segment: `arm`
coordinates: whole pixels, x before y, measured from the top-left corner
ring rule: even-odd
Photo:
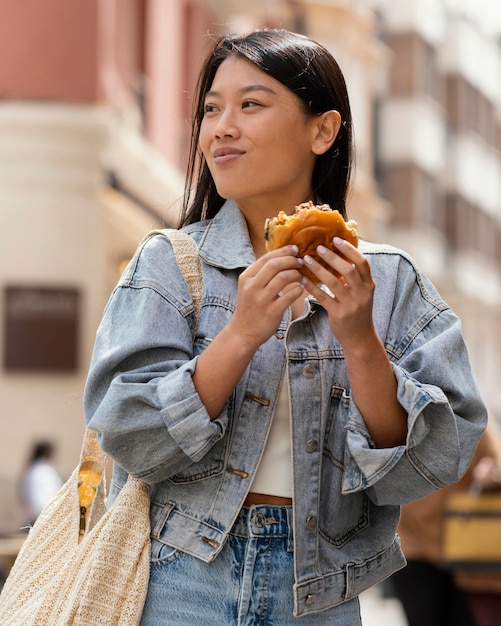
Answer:
[[[222,412],[217,420],[212,422],[193,385],[192,376],[196,362],[193,344],[193,304],[190,291],[177,265],[170,242],[162,235],[151,238],[139,247],[106,306],[97,334],[85,389],[84,404],[87,425],[98,433],[100,446],[126,471],[149,482],[161,481],[185,469],[198,460],[224,436],[227,422],[226,412]]]
[[[301,295],[303,288],[299,271],[302,261],[296,258],[297,248],[288,246],[279,250],[263,255],[240,275],[236,309],[227,326],[215,337],[211,343],[199,357],[193,377],[193,382],[202,401],[212,419],[218,416],[229,396],[240,379],[256,351],[277,329],[287,308]]]
[[[193,355],[192,329],[185,312],[190,309],[191,295],[173,256],[170,244],[164,237],[159,236],[151,239],[138,251],[107,305],[97,335],[85,391],[85,412],[88,426],[98,432],[101,447],[127,472],[151,483],[163,480],[201,460],[224,435],[227,423],[225,403],[258,346],[275,332],[290,301],[297,296],[293,292],[280,299],[277,293],[295,280],[295,290],[301,292],[297,268],[301,264],[290,251],[271,253],[267,258],[263,257],[242,274],[236,311],[211,342],[197,358]]]
[[[404,444],[407,431],[407,414],[397,399],[397,384],[392,367],[383,345],[375,329],[372,316],[373,297],[375,286],[368,261],[361,252],[346,242],[336,238],[337,254],[322,247],[318,250],[328,265],[336,272],[337,276],[317,263],[310,257],[304,258],[310,268],[330,290],[334,298],[305,278],[305,286],[327,310],[331,329],[343,348],[352,396],[363,417],[372,439],[378,448],[391,447]]]
[[[486,412],[471,366],[461,330],[460,320],[443,300],[427,277],[420,272],[407,255],[390,247],[364,244],[362,249],[370,263],[372,275],[377,286],[374,293],[374,322],[389,357],[396,382],[396,398],[406,412],[407,435],[403,446],[375,448],[364,417],[351,394],[347,412],[347,440],[343,492],[348,493],[363,490],[378,504],[398,504],[419,498],[460,479],[468,467],[479,438],[485,426]]]

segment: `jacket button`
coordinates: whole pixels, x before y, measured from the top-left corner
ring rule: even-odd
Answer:
[[[316,595],[314,594],[308,594],[305,599],[305,603],[306,605],[310,605],[314,603],[316,599]]]
[[[303,374],[306,378],[311,379],[315,377],[316,373],[316,366],[313,364],[309,364],[304,366],[303,370]]]
[[[307,452],[310,453],[311,453],[315,452],[318,448],[318,443],[316,440],[312,439],[311,439],[309,440],[308,440],[305,447]]]
[[[312,515],[306,519],[306,526],[310,529],[315,529],[317,525],[317,517]]]

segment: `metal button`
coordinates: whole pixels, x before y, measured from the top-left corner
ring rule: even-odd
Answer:
[[[257,527],[259,528],[263,528],[266,524],[266,519],[265,515],[261,513],[257,513],[254,518],[254,522]]]
[[[304,366],[303,370],[303,374],[306,378],[311,379],[315,377],[316,373],[316,366],[313,364],[309,364]]]
[[[311,453],[315,452],[318,448],[318,443],[315,439],[311,439],[306,442],[306,446],[305,446],[307,453]]]
[[[306,519],[306,526],[310,529],[315,529],[317,525],[317,517],[312,515]]]

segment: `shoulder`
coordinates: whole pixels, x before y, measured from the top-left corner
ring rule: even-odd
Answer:
[[[384,283],[398,282],[401,286],[409,280],[414,282],[422,273],[419,269],[415,260],[407,253],[401,249],[388,244],[383,244],[360,240],[359,243],[359,249],[367,259],[376,282],[384,278]]]
[[[384,276],[386,281],[391,281],[392,277],[396,280],[402,281],[408,275],[412,281],[415,277],[422,274],[418,267],[416,262],[408,253],[401,249],[391,245],[371,242],[364,240],[359,240],[359,249],[364,255],[370,263],[372,271],[376,278]]]
[[[177,257],[184,255],[196,256],[198,241],[201,235],[197,224],[181,229],[174,229],[168,228],[149,231],[138,246],[120,280],[121,286],[129,286],[134,282],[147,276],[164,275],[166,271],[170,276],[172,271],[178,264]]]
[[[147,283],[152,281],[163,283],[167,276],[172,276],[172,271],[176,263],[172,244],[165,231],[150,231],[138,245],[134,254],[130,260],[119,281],[118,286],[127,287],[148,286]]]
[[[143,293],[156,293],[182,310],[200,301],[202,295],[203,283],[200,258],[198,252],[197,242],[186,229],[163,229],[150,231],[139,244],[133,256],[119,280],[114,292],[121,290],[147,290]]]
[[[371,259],[376,260],[387,260],[392,259],[397,262],[404,261],[410,264],[411,266],[416,267],[416,262],[408,253],[401,249],[389,244],[381,243],[376,243],[361,239],[359,242],[359,248],[362,253]]]
[[[375,281],[381,287],[385,284],[389,289],[391,284],[394,292],[405,292],[416,291],[430,305],[438,310],[449,309],[448,305],[444,302],[437,289],[431,280],[419,267],[415,259],[404,250],[388,244],[382,244],[360,240],[359,248],[369,261]]]

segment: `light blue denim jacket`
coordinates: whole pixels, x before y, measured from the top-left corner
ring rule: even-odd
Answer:
[[[289,310],[275,333],[257,352],[218,418],[211,421],[191,381],[198,355],[227,324],[235,308],[239,272],[255,260],[244,218],[235,204],[228,201],[213,220],[188,226],[185,230],[197,241],[203,269],[204,295],[196,339],[193,347],[194,309],[191,295],[175,261],[170,243],[162,234],[151,238],[139,248],[109,300],[98,332],[85,393],[85,408],[88,425],[99,433],[100,445],[115,461],[110,500],[126,481],[126,471],[154,485],[151,510],[152,538],[209,562],[218,555],[243,504],[264,449],[283,372],[288,364],[292,429],[294,494],[295,615],[322,610],[352,598],[405,564],[396,531],[400,503],[419,498],[460,478],[466,469],[486,422],[486,412],[472,374],[458,319],[407,255],[396,249],[362,242],[359,246],[369,260],[376,285],[373,312],[376,328],[384,343],[398,382],[398,399],[408,414],[407,444],[389,449],[376,449],[352,397],[341,346],[330,331],[326,312],[314,299],[307,299],[303,316],[291,322]]]

